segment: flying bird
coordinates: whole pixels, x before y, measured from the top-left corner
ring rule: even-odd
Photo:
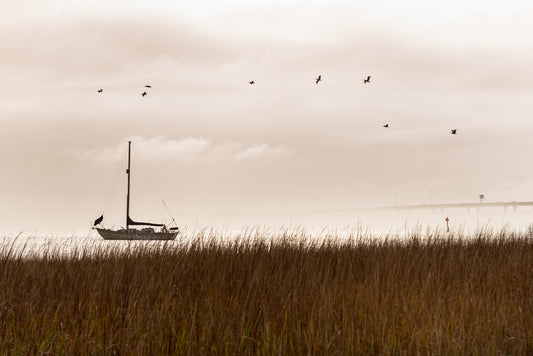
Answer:
[[[315,79],[315,83],[318,84],[321,80],[321,75],[320,75]]]
[[[389,126],[388,122],[387,124],[383,125],[384,128],[388,128]]]
[[[449,132],[453,135],[457,134],[457,129],[453,129]]]
[[[371,76],[367,76],[366,80],[365,78],[363,82],[365,84],[370,82],[370,80]]]
[[[145,88],[151,88],[151,85],[145,85]]]
[[[251,85],[255,84],[254,80],[253,80],[248,83]]]
[[[97,91],[98,93],[102,93],[103,91],[103,89],[98,89]]]
[[[141,94],[143,97],[147,95],[147,92],[145,91]]]

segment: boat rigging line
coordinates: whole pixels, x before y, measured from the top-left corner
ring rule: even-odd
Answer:
[[[153,205],[159,215],[159,216],[162,222],[164,219],[161,209],[157,201],[154,189],[152,180],[151,180],[147,169],[141,157],[141,155],[137,154],[138,165],[145,181],[147,184],[148,194],[150,197]]]
[[[164,215],[160,208],[159,204],[157,204],[157,200],[161,201],[172,221],[176,226],[178,226],[177,222],[176,222],[172,213],[168,207],[165,201],[163,200],[161,195],[154,180],[150,174],[143,161],[139,154],[138,157],[139,165],[143,174],[144,178],[147,183],[149,193],[156,208],[160,216],[162,221],[164,220]]]
[[[104,198],[100,206],[100,210],[104,216],[108,213],[111,206],[114,200],[114,199],[122,171],[125,169],[126,159],[122,154],[121,157],[120,164],[116,168],[109,185],[104,196]]]

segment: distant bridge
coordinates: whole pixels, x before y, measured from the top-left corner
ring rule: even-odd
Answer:
[[[497,207],[503,207],[505,212],[510,206],[515,212],[518,206],[528,206],[533,207],[533,201],[526,201],[522,202],[514,201],[509,202],[500,202],[466,203],[433,204],[404,205],[373,207],[356,208],[334,209],[330,211],[374,211],[407,210],[439,210],[463,208],[469,210],[473,208],[477,210],[482,208]]]

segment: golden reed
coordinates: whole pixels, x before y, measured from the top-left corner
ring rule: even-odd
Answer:
[[[533,239],[521,234],[484,232],[476,236],[420,237],[417,232],[405,238],[361,236],[336,243],[332,235],[319,242],[300,242],[298,234],[285,233],[275,239],[245,236],[237,242],[222,244],[213,235],[211,240],[200,238],[188,245],[143,244],[125,248],[82,248],[67,256],[50,251],[31,258],[0,247],[0,354],[279,354],[283,355],[300,354],[533,354]]]

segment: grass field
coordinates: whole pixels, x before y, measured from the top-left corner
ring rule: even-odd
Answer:
[[[309,354],[533,354],[533,239],[519,234],[483,232],[475,236],[447,236],[414,234],[401,239],[390,236],[373,237],[369,234],[348,238],[337,244],[333,234],[309,242],[304,232],[288,233],[262,239],[261,233],[251,231],[237,241],[222,244],[211,234],[202,234],[188,245],[157,243],[81,247],[66,255],[44,250],[36,257],[23,256],[6,245],[0,248],[0,354]]]

